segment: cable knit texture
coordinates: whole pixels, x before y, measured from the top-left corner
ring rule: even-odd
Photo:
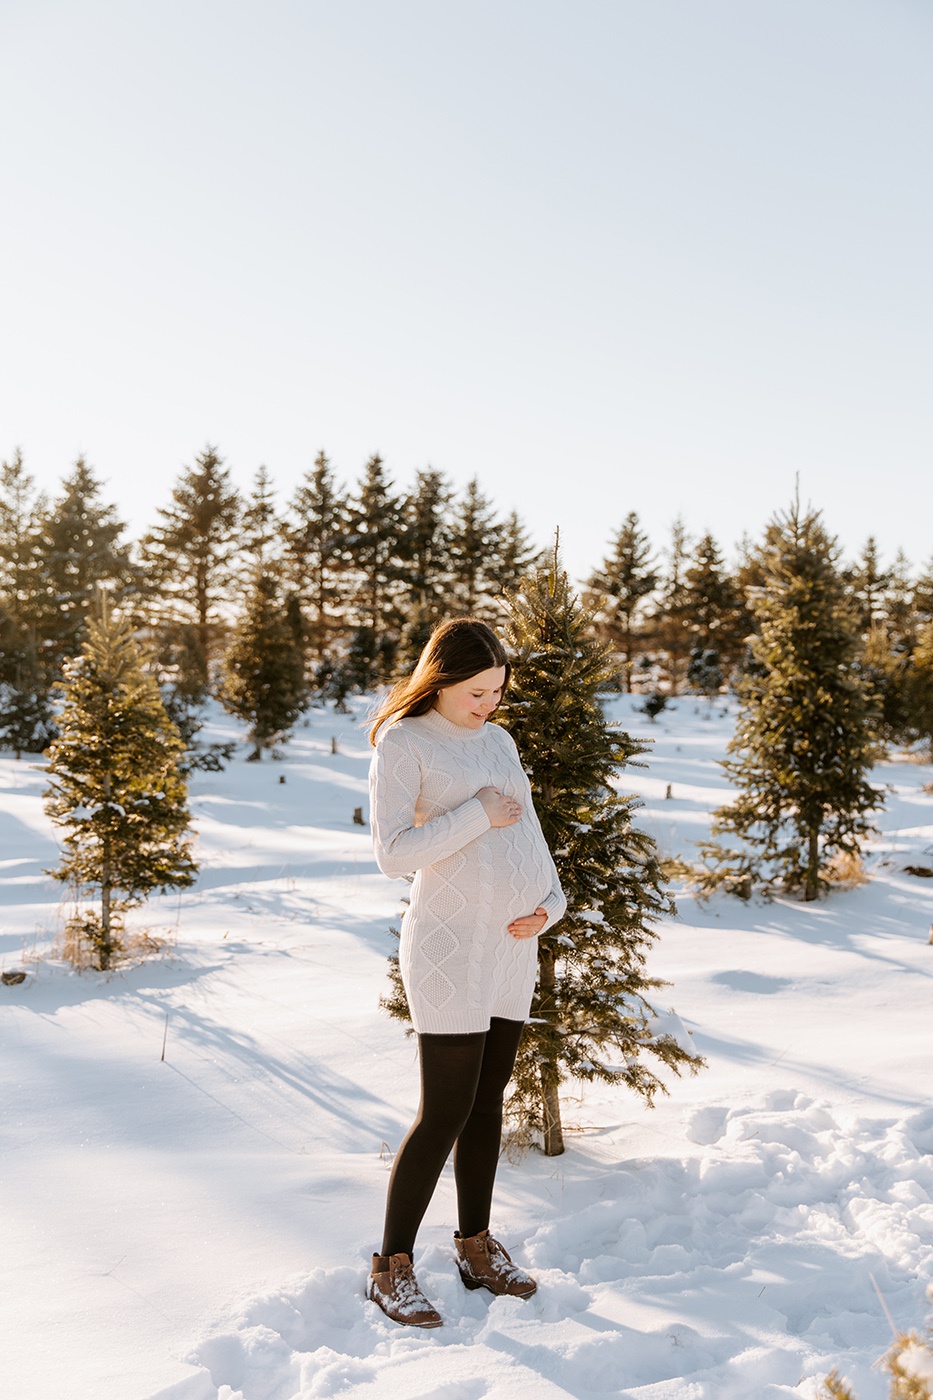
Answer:
[[[533,804],[530,786],[510,734],[489,721],[476,730],[453,723],[432,709],[427,715],[399,720],[381,730],[370,770],[371,816],[376,857],[381,870],[390,877],[414,876],[410,904],[402,922],[400,966],[415,1029],[420,1033],[466,1033],[487,1031],[492,1017],[527,1020],[537,969],[537,938],[517,939],[508,934],[508,923],[541,907],[548,913],[546,929],[562,917],[567,904]],[[476,793],[489,785],[522,803],[522,818],[511,827],[493,828]]]

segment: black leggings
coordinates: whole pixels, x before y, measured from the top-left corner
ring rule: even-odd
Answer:
[[[511,1075],[524,1023],[493,1017],[488,1032],[467,1034],[420,1034],[421,1100],[418,1115],[395,1157],[389,1184],[382,1255],[412,1254],[415,1238],[449,1153],[453,1147],[460,1234],[468,1238],[488,1228],[492,1195],[500,1148],[504,1090]]]

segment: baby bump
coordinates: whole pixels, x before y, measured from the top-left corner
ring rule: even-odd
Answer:
[[[552,882],[550,863],[535,832],[523,829],[525,824],[521,822],[514,827],[502,829],[501,858],[503,913],[505,923],[532,912],[549,894]]]

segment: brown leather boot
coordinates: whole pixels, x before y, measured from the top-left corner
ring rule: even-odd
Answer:
[[[410,1256],[404,1252],[390,1256],[373,1255],[372,1271],[367,1284],[367,1296],[378,1305],[389,1318],[402,1324],[426,1328],[442,1326],[442,1318],[422,1293],[416,1281]]]
[[[535,1293],[537,1285],[534,1279],[511,1261],[509,1254],[501,1244],[491,1236],[488,1229],[473,1237],[465,1238],[456,1231],[454,1239],[458,1255],[458,1267],[464,1285],[471,1290],[484,1287],[494,1294],[522,1297],[529,1297]]]

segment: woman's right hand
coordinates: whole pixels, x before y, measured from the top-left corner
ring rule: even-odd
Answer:
[[[481,802],[493,828],[508,827],[519,821],[522,813],[521,805],[514,799],[503,795],[498,788],[490,786],[480,790],[476,795]]]

